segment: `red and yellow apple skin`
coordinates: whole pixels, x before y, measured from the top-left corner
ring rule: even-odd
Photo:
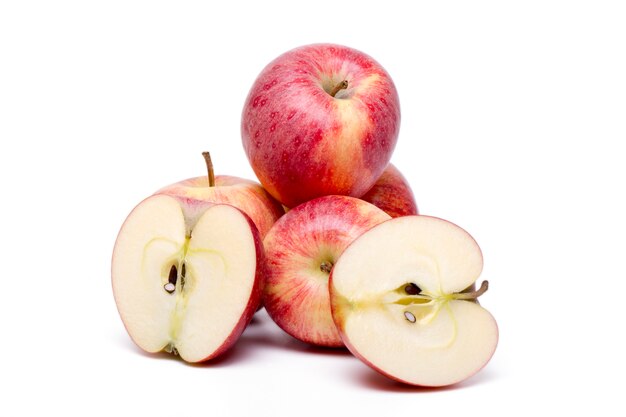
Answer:
[[[419,214],[414,195],[407,180],[402,174],[394,165],[390,163],[371,189],[360,198],[380,208],[392,217],[398,217]]]
[[[400,107],[396,89],[389,75],[380,64],[364,53],[344,46],[329,44],[315,44],[294,49],[280,56],[265,67],[252,86],[243,108],[241,128],[243,146],[253,169],[261,183],[269,193],[286,206],[291,207],[320,196],[336,194],[359,197],[372,187],[387,165],[396,144],[400,123]],[[330,95],[342,81],[347,81],[347,88]]]
[[[210,206],[216,204],[229,204],[239,209],[249,216],[255,225],[263,239],[272,226],[284,213],[283,207],[273,198],[269,195],[261,185],[253,181],[233,176],[220,175],[215,177],[215,186],[209,187],[208,177],[195,177],[175,183],[158,190],[155,194],[162,194],[172,196],[180,201],[188,224],[193,224],[202,213]]]
[[[326,196],[309,201],[290,210],[277,222],[267,235],[264,241],[266,253],[265,274],[266,282],[263,300],[264,305],[271,318],[286,332],[297,339],[314,345],[340,348],[343,344],[331,314],[328,287],[329,270],[346,247],[361,234],[391,217],[376,207],[362,200],[345,196]]]

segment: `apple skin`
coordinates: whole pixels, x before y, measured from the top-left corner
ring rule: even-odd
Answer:
[[[414,195],[407,180],[402,174],[394,165],[390,163],[371,189],[360,198],[373,204],[381,209],[394,218],[403,216],[419,214]]]
[[[215,177],[215,186],[209,187],[208,177],[197,177],[184,180],[167,186],[159,190],[154,194],[162,194],[171,196],[179,200],[186,218],[192,223],[209,207],[214,204],[229,204],[244,212],[252,220],[263,239],[272,226],[284,213],[283,207],[267,193],[261,185],[253,181],[233,176],[220,175]]]
[[[266,282],[263,301],[266,311],[279,327],[292,336],[302,341],[319,346],[334,347],[342,347],[343,343],[332,318],[328,288],[328,273],[321,270],[321,262],[334,263],[349,244],[364,232],[391,217],[370,203],[352,197],[332,195],[318,198],[297,206],[289,211],[277,221],[264,240],[266,255],[265,274]]]
[[[359,197],[372,187],[387,165],[395,147],[400,126],[400,110],[398,94],[391,78],[381,65],[364,53],[344,46],[329,44],[314,44],[300,47],[284,53],[266,66],[253,84],[243,107],[241,129],[243,146],[254,172],[267,191],[284,205],[291,207],[320,196],[336,194]],[[344,80],[348,81],[348,87],[331,96],[329,91]]]

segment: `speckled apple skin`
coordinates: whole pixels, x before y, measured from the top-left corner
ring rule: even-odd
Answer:
[[[302,341],[319,346],[336,347],[344,346],[332,318],[328,288],[328,273],[321,270],[320,266],[323,261],[334,263],[349,244],[364,232],[390,218],[385,212],[362,200],[345,196],[326,196],[307,202],[292,209],[277,221],[264,240],[266,257],[265,272],[266,282],[263,301],[265,307],[270,316],[285,332]]]
[[[413,192],[407,180],[402,174],[394,165],[390,163],[371,189],[360,198],[371,203],[383,210],[392,217],[398,217],[419,214],[418,209]]]
[[[273,225],[284,213],[283,207],[256,182],[238,177],[221,175],[215,177],[215,186],[209,187],[207,176],[192,178],[175,183],[158,190],[155,194],[163,194],[171,196],[179,200],[190,229],[206,209],[215,204],[229,204],[239,209],[249,216],[259,231],[262,240]]]
[[[241,128],[243,146],[256,175],[268,192],[286,206],[290,207],[320,196],[335,194],[359,197],[372,187],[387,165],[396,144],[400,123],[400,109],[397,91],[389,75],[380,64],[364,53],[344,46],[329,44],[315,44],[294,49],[280,56],[265,67],[252,86],[243,108]],[[348,80],[348,88],[338,92],[333,98],[327,91],[343,80]]]

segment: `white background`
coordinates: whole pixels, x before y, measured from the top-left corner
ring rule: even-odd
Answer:
[[[0,2],[0,152],[2,264],[1,270],[0,414],[127,415],[355,415],[536,415],[573,412],[617,415],[623,395],[626,276],[626,160],[626,6],[620,1],[501,1],[373,2],[236,2],[82,1],[23,1]],[[480,243],[486,260],[483,276],[492,286],[481,302],[498,319],[501,335],[496,355],[484,370],[462,384],[442,390],[414,389],[384,379],[347,353],[309,348],[282,333],[264,314],[257,318],[228,356],[207,365],[191,366],[169,356],[143,354],[131,343],[117,314],[110,285],[110,258],[116,234],[127,214],[140,200],[166,184],[205,173],[200,151],[211,150],[217,173],[255,178],[241,147],[239,127],[241,109],[248,90],[261,68],[284,51],[312,42],[335,42],[363,50],[383,64],[395,80],[402,103],[402,128],[393,160],[412,184],[421,212],[449,219],[466,228]]]

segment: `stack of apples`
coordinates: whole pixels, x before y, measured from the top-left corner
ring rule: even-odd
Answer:
[[[463,229],[448,221],[419,214],[411,188],[399,170],[389,163],[398,138],[400,123],[400,109],[397,91],[388,73],[373,58],[352,48],[330,44],[313,44],[288,51],[267,65],[255,81],[244,104],[241,125],[243,148],[260,183],[231,176],[214,176],[210,156],[205,152],[207,175],[182,181],[161,189],[140,203],[123,223],[113,250],[112,279],[114,296],[122,321],[135,344],[149,352],[169,351],[189,362],[206,361],[223,353],[235,343],[257,310],[262,307],[282,330],[304,342],[325,347],[345,347],[372,368],[393,379],[418,386],[443,386],[460,382],[480,370],[492,357],[499,337],[495,318],[476,301],[488,288],[486,280],[477,290],[475,284],[484,263],[477,242]]]

